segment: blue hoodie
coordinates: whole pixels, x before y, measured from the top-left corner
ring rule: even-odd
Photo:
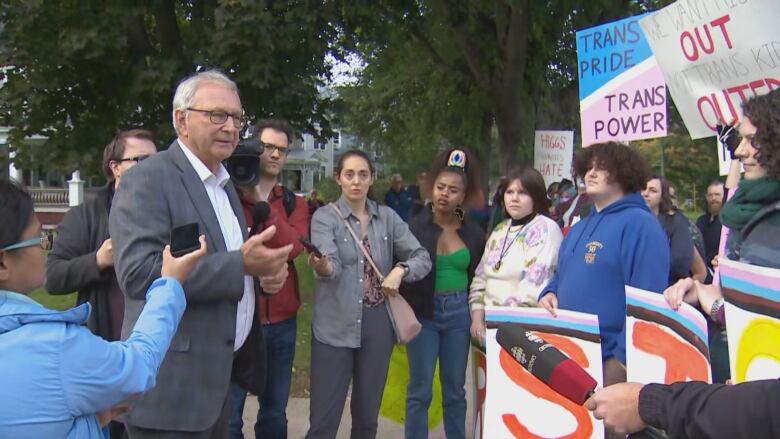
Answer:
[[[24,295],[0,290],[0,393],[0,438],[28,439],[79,439],[108,438],[108,431],[99,426],[96,413],[126,400],[133,394],[145,391],[154,386],[156,375],[186,306],[183,288],[174,278],[162,278],[155,281],[147,292],[145,307],[126,342],[108,342],[90,332],[84,325],[91,309],[88,303],[63,312],[47,309]]]
[[[559,253],[558,268],[553,278],[540,296],[552,292],[556,294],[560,308],[598,315],[601,334],[602,356],[604,360],[614,356],[625,365],[625,322],[626,314],[625,285],[661,293],[666,288],[669,276],[670,252],[667,238],[658,221],[648,209],[644,200],[638,193],[630,193],[601,211],[593,213],[573,226],[563,241]]]

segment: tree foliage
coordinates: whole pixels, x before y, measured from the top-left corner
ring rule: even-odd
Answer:
[[[345,109],[352,114],[346,118],[359,134],[370,136],[390,148],[398,148],[392,140],[407,136],[430,139],[432,143],[470,141],[486,158],[490,157],[491,133],[496,134],[501,165],[532,158],[533,131],[538,128],[578,127],[578,105],[575,31],[647,10],[651,1],[591,0],[480,0],[468,2],[456,2],[445,0],[419,0],[412,2],[380,2],[358,7],[346,6],[342,9],[344,32],[348,44],[364,58],[369,66],[352,92],[344,91]]]
[[[7,66],[6,83],[0,89],[0,125],[12,126],[9,143],[20,166],[45,163],[59,169],[81,168],[95,171],[104,145],[121,129],[144,127],[154,130],[162,147],[174,136],[171,124],[171,104],[174,87],[180,79],[200,68],[215,67],[227,72],[238,84],[244,107],[250,117],[277,115],[289,119],[296,127],[310,131],[315,123],[329,132],[330,127],[327,115],[331,103],[319,91],[329,72],[324,58],[334,35],[330,3],[305,0],[284,2],[240,0],[152,1],[72,1],[11,0],[3,3],[0,15],[0,66]],[[42,145],[33,147],[23,139],[39,134],[48,138]]]

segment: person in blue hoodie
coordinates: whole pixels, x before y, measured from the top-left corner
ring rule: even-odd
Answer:
[[[601,335],[602,358],[604,362],[604,385],[625,381],[625,322],[626,312],[625,285],[661,293],[666,288],[669,275],[670,255],[668,241],[659,223],[650,211],[640,193],[651,174],[649,166],[637,152],[621,144],[609,142],[595,145],[580,150],[575,159],[575,171],[578,176],[583,176],[587,193],[594,203],[594,210],[589,216],[575,224],[563,241],[559,250],[558,269],[550,282],[540,295],[539,304],[555,315],[558,308],[594,314],[598,315]]]
[[[6,180],[0,180],[0,264],[0,390],[0,438],[28,439],[77,439],[108,438],[108,422],[129,408],[125,405],[134,394],[146,391],[154,386],[156,375],[186,306],[182,283],[206,251],[205,237],[201,236],[199,250],[178,258],[171,257],[169,245],[164,250],[162,277],[153,282],[146,295],[146,305],[127,341],[109,342],[95,335],[85,326],[91,309],[89,303],[64,311],[49,310],[26,296],[43,285],[46,277],[46,252],[51,246],[50,236],[43,232],[34,212],[32,199],[22,188]]]

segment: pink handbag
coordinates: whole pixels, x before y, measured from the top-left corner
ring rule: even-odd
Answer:
[[[417,319],[412,309],[401,294],[385,295],[385,303],[396,337],[397,344],[408,344],[420,333],[422,328],[421,324]],[[351,235],[367,260],[379,278],[380,282],[384,281],[385,276],[381,273],[375,264],[370,254],[365,248],[348,221],[345,220],[339,208],[335,204],[330,203],[343,221]]]

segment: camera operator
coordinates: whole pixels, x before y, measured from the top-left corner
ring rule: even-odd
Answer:
[[[310,218],[309,208],[305,200],[280,184],[278,180],[288,156],[289,147],[294,139],[294,132],[286,121],[274,119],[265,119],[256,124],[251,140],[238,149],[227,163],[234,182],[238,188],[248,225],[255,234],[272,225],[276,226],[276,235],[266,243],[269,247],[280,247],[290,244],[294,244],[288,260],[288,277],[275,289],[270,287],[270,282],[264,282],[263,292],[258,295],[256,312],[263,326],[263,335],[266,353],[266,378],[265,389],[262,395],[258,395],[260,408],[254,429],[256,437],[272,439],[287,437],[286,407],[290,389],[296,338],[296,318],[300,303],[298,279],[293,260],[304,250],[298,238],[308,238]],[[231,398],[230,439],[242,438],[242,415],[247,391],[236,384],[231,383]],[[267,203],[269,208],[259,215],[255,206],[259,203]],[[253,223],[264,216],[264,221],[260,224]]]

